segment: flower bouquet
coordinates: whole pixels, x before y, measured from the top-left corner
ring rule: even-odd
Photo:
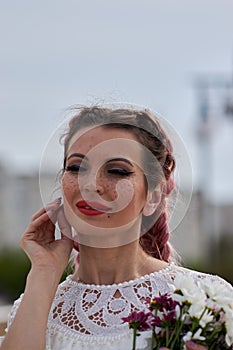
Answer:
[[[191,340],[205,346],[210,350],[222,349],[233,349],[233,294],[220,279],[212,280],[200,279],[196,284],[191,277],[181,273],[177,274],[171,286],[171,293],[162,294],[150,300],[145,300],[149,307],[143,311],[133,311],[129,316],[122,319],[125,322],[129,322],[129,327],[133,329],[133,345],[132,349],[136,350],[136,341],[141,331],[152,330],[150,350],[156,350],[165,347],[174,350],[186,349],[185,342]]]

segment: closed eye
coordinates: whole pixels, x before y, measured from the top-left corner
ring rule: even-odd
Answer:
[[[76,165],[71,165],[66,167],[65,170],[65,171],[74,173],[78,173],[83,172],[87,170],[85,167],[82,167],[79,165],[74,164]]]
[[[112,169],[108,169],[108,173],[111,174],[117,175],[120,176],[130,176],[133,172],[134,171],[129,171],[125,169],[119,168],[110,168]]]

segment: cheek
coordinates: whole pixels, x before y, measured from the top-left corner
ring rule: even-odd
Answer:
[[[133,196],[134,200],[134,204],[140,206],[144,206],[147,196],[147,189],[145,185],[144,179],[143,178],[141,179],[135,179],[134,183],[133,184],[134,190],[134,194]]]
[[[76,177],[68,174],[65,174],[62,179],[61,184],[63,193],[66,195],[70,195],[75,192],[74,191],[78,189],[78,181]]]
[[[117,181],[113,180],[108,180],[107,184],[105,184],[105,190],[107,194],[111,195],[112,200],[115,200],[118,196],[116,189]]]
[[[129,180],[126,181],[122,179],[107,179],[107,180],[104,184],[105,191],[108,196],[111,197],[111,200],[115,200],[119,197],[125,197],[130,192],[131,194],[133,185]]]
[[[136,178],[130,178],[132,179],[117,180],[113,180],[109,181],[105,188],[107,194],[111,195],[112,200],[116,200],[118,197],[123,198],[126,200],[129,199],[128,202],[129,203],[139,195],[142,200],[144,198],[144,194],[145,192],[144,187],[140,181],[138,182]]]

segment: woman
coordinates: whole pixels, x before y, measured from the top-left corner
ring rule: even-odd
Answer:
[[[175,264],[175,254],[169,242],[167,200],[174,188],[173,174],[175,167],[175,161],[170,140],[158,121],[150,112],[124,109],[109,109],[97,107],[82,108],[70,121],[68,130],[64,137],[64,162],[61,177],[63,203],[60,197],[32,216],[31,221],[20,242],[21,246],[30,258],[32,266],[28,275],[24,295],[15,303],[10,317],[8,331],[1,346],[1,350],[20,349],[67,349],[131,349],[132,335],[127,325],[122,323],[122,317],[126,317],[132,310],[141,310],[145,308],[145,298],[170,291],[170,283],[178,271],[191,276],[197,282],[200,278],[213,279],[219,278],[181,268]],[[69,260],[73,246],[78,252],[74,274],[59,285],[60,278]],[[148,349],[148,338],[143,335],[138,340],[137,349]],[[55,222],[59,223],[62,239],[54,240]],[[186,349],[204,349],[190,342]],[[228,289],[232,289],[230,285],[223,281]]]

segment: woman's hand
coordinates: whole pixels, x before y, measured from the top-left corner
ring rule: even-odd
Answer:
[[[61,276],[67,264],[73,244],[71,233],[71,228],[66,220],[60,200],[57,200],[42,209],[32,216],[31,221],[26,231],[20,240],[20,244],[30,259],[32,264],[32,268],[28,275],[25,290],[20,304],[12,324],[7,333],[1,348],[5,350],[13,349],[17,350],[26,349],[33,349],[38,350],[45,349],[46,345],[45,337],[48,319],[48,315],[50,311],[53,299]],[[56,241],[54,237],[55,229],[55,223],[57,220],[61,231],[61,239]]]
[[[32,269],[45,269],[51,271],[56,271],[60,276],[63,272],[68,262],[73,245],[73,242],[71,238],[71,228],[66,219],[64,214],[63,207],[60,206],[61,201],[58,199],[40,210],[32,216],[31,221],[26,231],[20,241],[20,245],[26,253],[31,261],[32,265]],[[55,223],[57,220],[61,231],[61,240],[54,240],[55,228]]]
[[[187,340],[186,345],[187,350],[208,350],[205,346],[197,344],[192,341],[188,341]],[[163,347],[158,350],[170,350],[167,348]]]

